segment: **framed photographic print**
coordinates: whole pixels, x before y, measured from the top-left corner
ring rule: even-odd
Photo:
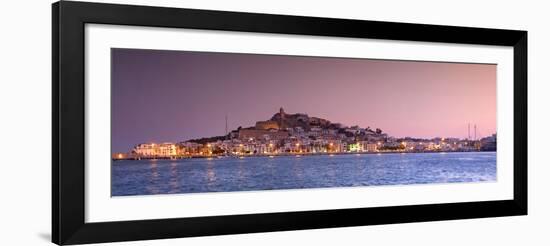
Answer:
[[[337,227],[520,215],[527,215],[527,32],[523,31],[215,11],[62,1],[53,5],[53,82],[52,239],[58,245]]]

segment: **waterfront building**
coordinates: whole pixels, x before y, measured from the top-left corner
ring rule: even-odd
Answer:
[[[366,144],[365,145],[365,151],[370,152],[378,152],[378,145],[375,143],[368,143]]]
[[[426,149],[430,151],[435,151],[440,149],[440,145],[432,141],[433,142],[429,142]]]
[[[352,143],[348,145],[348,151],[351,152],[362,152],[362,145],[359,143]]]
[[[178,144],[178,145],[182,154],[182,155],[189,156],[196,155],[201,152],[203,151],[203,145],[198,143],[190,142],[182,142]]]
[[[171,143],[163,143],[159,144],[151,143],[145,143],[137,145],[133,148],[133,152],[138,156],[145,157],[173,157],[177,156],[177,148],[175,144]]]
[[[156,147],[157,147],[155,143],[142,143],[144,144],[139,144],[134,147],[133,152],[137,154],[135,155],[147,157],[151,156],[151,157],[156,155]]]
[[[158,145],[158,155],[156,156],[165,157],[173,157],[177,155],[177,149],[175,144],[171,143],[163,143]]]
[[[480,142],[480,149],[484,151],[496,151],[497,147],[497,138],[496,134],[493,134],[493,135],[481,139]]]

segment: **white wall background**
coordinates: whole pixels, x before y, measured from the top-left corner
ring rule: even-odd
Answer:
[[[545,1],[480,1],[472,0],[450,1],[425,0],[407,1],[388,0],[382,1],[356,1],[348,0],[330,1],[282,0],[272,1],[238,0],[194,0],[190,1],[178,0],[151,1],[139,0],[102,1],[111,2],[172,6],[192,8],[361,19],[529,30],[529,216],[404,224],[268,233],[117,243],[112,245],[301,245],[402,245],[549,245],[548,231],[550,227],[550,165],[544,153],[550,134],[549,100],[550,76],[546,68],[550,65],[550,31],[545,23],[550,21]],[[0,210],[0,245],[48,245],[50,240],[50,215],[51,89],[51,1],[35,0],[3,2],[0,14],[1,35],[0,106],[1,111],[0,130],[0,193],[1,197]]]

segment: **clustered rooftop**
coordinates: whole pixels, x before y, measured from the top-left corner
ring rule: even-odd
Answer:
[[[255,126],[237,129],[229,132],[224,136],[219,136],[190,140],[177,143],[149,143],[136,145],[130,153],[116,153],[113,159],[144,158],[177,158],[218,156],[283,155],[337,153],[386,152],[420,152],[443,151],[467,151],[496,150],[496,134],[479,140],[451,138],[418,139],[412,138],[397,138],[391,137],[378,128],[373,130],[369,127],[363,128],[356,126],[347,127],[339,123],[334,123],[322,118],[312,117],[302,113],[288,114],[282,108],[275,114],[269,120],[256,122]]]

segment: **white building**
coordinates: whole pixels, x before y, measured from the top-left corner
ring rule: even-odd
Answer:
[[[133,151],[139,156],[143,156],[147,157],[150,156],[155,156],[156,154],[156,144],[152,143],[142,143],[144,144],[139,144],[134,147]]]
[[[145,144],[140,144],[136,146],[135,146],[133,151],[139,156],[146,157],[172,157],[177,155],[177,148],[175,144],[171,143],[163,143],[159,144],[151,143],[143,143]]]

